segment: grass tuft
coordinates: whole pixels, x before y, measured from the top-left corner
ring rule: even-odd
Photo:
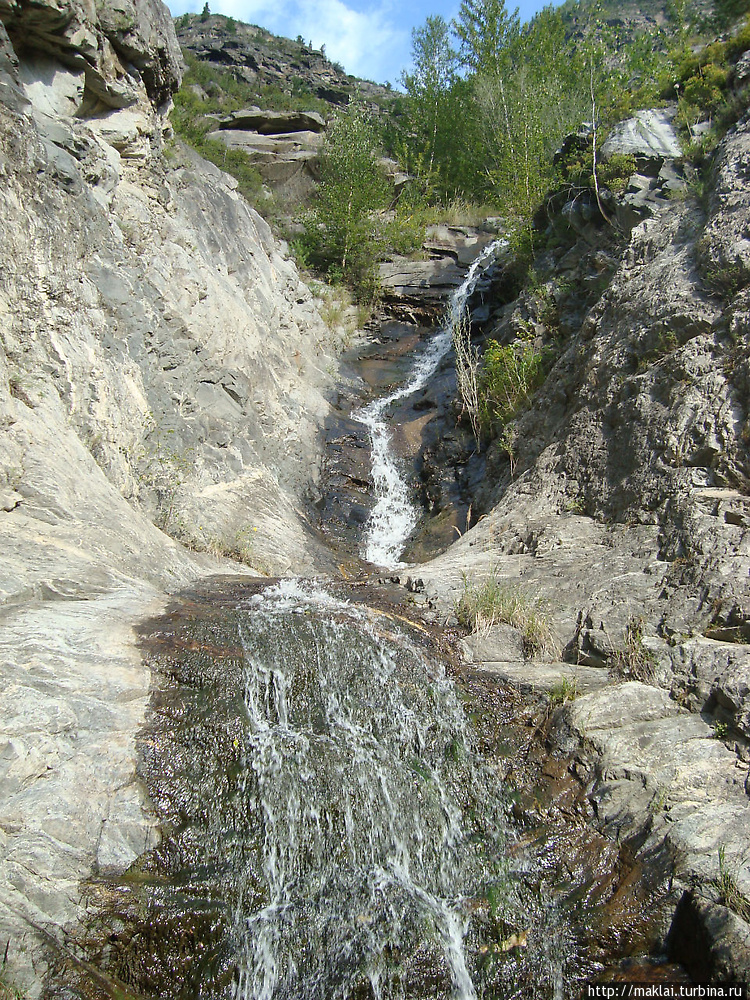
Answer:
[[[750,922],[750,902],[742,893],[737,885],[735,873],[729,865],[726,859],[726,850],[723,845],[718,849],[719,875],[714,881],[719,894],[721,903],[744,920]]]
[[[525,657],[534,658],[559,655],[559,647],[550,619],[539,598],[531,596],[527,591],[517,585],[501,582],[493,569],[488,578],[479,584],[473,584],[464,574],[464,591],[455,606],[455,613],[460,625],[472,633],[486,634],[495,624],[507,624],[521,631]]]

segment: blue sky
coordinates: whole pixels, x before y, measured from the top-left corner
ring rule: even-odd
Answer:
[[[259,25],[277,34],[293,38],[300,35],[317,49],[325,44],[327,57],[343,65],[347,72],[382,83],[386,81],[397,83],[401,72],[410,63],[411,29],[422,24],[428,15],[440,14],[449,22],[457,13],[460,0],[419,0],[409,3],[402,0],[209,0],[210,10],[249,23]],[[202,11],[205,0],[171,0],[169,6],[173,16]],[[527,20],[544,5],[540,0],[525,0],[518,4],[522,20]],[[513,11],[515,4],[506,0],[509,9]]]

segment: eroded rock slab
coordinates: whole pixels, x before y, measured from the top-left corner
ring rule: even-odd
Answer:
[[[46,967],[45,932],[56,936],[80,916],[81,883],[94,869],[122,871],[158,834],[136,777],[135,736],[144,716],[149,679],[136,648],[132,624],[160,607],[166,592],[211,571],[237,572],[239,557],[260,573],[334,568],[306,515],[306,488],[320,471],[319,427],[328,411],[338,340],[321,321],[310,293],[264,221],[236,193],[236,182],[190,152],[175,150],[169,166],[160,153],[170,128],[158,108],[177,83],[179,53],[167,9],[149,3],[85,10],[72,3],[64,7],[0,5],[0,202],[4,223],[0,237],[0,630],[4,698],[0,712],[0,935],[8,944],[5,974],[26,996],[39,996]],[[24,42],[18,59],[11,40]]]

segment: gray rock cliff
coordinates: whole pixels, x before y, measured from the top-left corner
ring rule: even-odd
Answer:
[[[750,816],[750,655],[749,443],[747,233],[750,226],[749,137],[747,116],[728,132],[717,151],[707,207],[690,198],[650,202],[648,215],[616,247],[599,228],[599,248],[576,231],[557,257],[542,314],[526,291],[491,319],[491,334],[504,344],[531,335],[538,350],[557,336],[559,353],[544,384],[509,426],[504,443],[490,448],[481,496],[486,514],[436,561],[404,571],[404,582],[423,581],[425,600],[449,614],[465,588],[490,578],[541,603],[559,642],[544,664],[521,658],[521,632],[497,628],[466,643],[466,660],[533,693],[564,685],[579,696],[557,710],[550,748],[576,756],[571,768],[586,793],[590,819],[615,843],[632,845],[639,857],[667,857],[679,902],[666,946],[696,977],[746,980],[750,969],[748,911],[721,888],[729,880],[743,900],[750,897],[750,869],[746,850]]]
[[[157,835],[135,772],[134,737],[147,703],[149,680],[135,644],[132,623],[160,606],[165,591],[209,571],[241,569],[216,557],[234,555],[264,572],[314,572],[332,565],[305,520],[305,491],[320,467],[317,430],[327,410],[325,395],[333,370],[331,334],[319,318],[308,290],[263,220],[237,195],[235,181],[174,144],[164,111],[179,77],[180,58],[169,13],[158,1],[93,6],[69,4],[0,4],[0,509],[0,597],[3,705],[0,711],[0,939],[8,944],[9,972],[19,987],[37,994],[45,961],[37,928],[63,928],[80,915],[80,881],[93,869],[127,866]]]

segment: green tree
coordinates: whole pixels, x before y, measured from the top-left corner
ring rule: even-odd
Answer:
[[[388,206],[391,196],[390,186],[378,162],[380,145],[378,134],[371,115],[362,104],[353,102],[335,118],[328,130],[321,157],[320,180],[315,207],[307,219],[302,245],[310,263],[319,266],[333,276],[341,275],[354,289],[360,299],[371,299],[376,291],[375,265],[382,245],[383,213]]]
[[[565,134],[578,126],[590,113],[585,59],[572,47],[567,35],[565,22],[559,11],[546,7],[523,30],[517,31],[512,23],[503,34],[501,48],[494,47],[502,5],[493,0],[485,0],[497,12],[490,24],[490,44],[475,40],[475,51],[494,51],[494,58],[483,57],[480,70],[474,73],[472,80],[484,136],[484,173],[506,212],[522,225],[528,225],[532,215],[552,180],[554,151]]]
[[[411,123],[418,146],[426,160],[426,167],[428,174],[432,173],[436,154],[446,126],[451,87],[455,81],[458,64],[457,55],[451,44],[449,26],[440,15],[428,17],[424,25],[412,30],[412,47],[413,73],[404,72],[401,79],[411,103]]]
[[[505,68],[502,59],[503,50],[520,34],[520,22],[518,8],[511,14],[507,12],[504,0],[462,0],[457,18],[453,21],[453,29],[460,42],[460,56],[462,64],[476,74],[501,78]]]
[[[409,172],[421,180],[430,194],[441,199],[449,199],[474,186],[478,161],[473,152],[480,140],[477,130],[478,123],[471,88],[459,74],[459,60],[451,41],[450,27],[441,16],[426,18],[424,25],[412,31],[412,71],[403,73],[401,78],[406,94],[404,105],[405,124],[401,131],[400,140],[393,145],[397,155]]]

